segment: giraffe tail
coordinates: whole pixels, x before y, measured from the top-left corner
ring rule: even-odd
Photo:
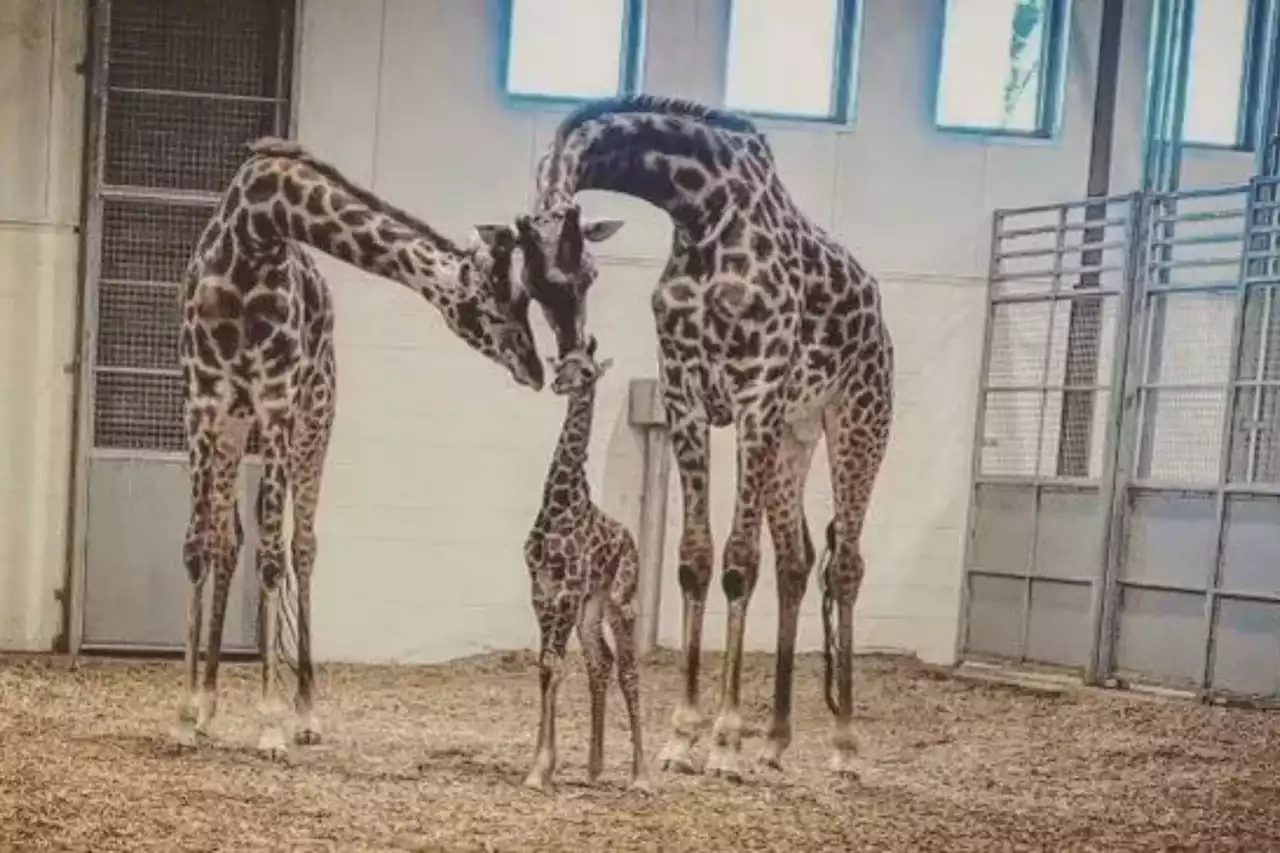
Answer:
[[[818,581],[822,597],[821,610],[823,633],[824,693],[827,706],[833,715],[840,713],[834,690],[834,671],[833,612],[835,600],[831,587],[830,570],[835,549],[835,538],[834,521],[830,521],[826,527],[824,551],[819,562]]]
[[[279,605],[279,617],[276,622],[276,634],[273,639],[271,653],[275,655],[281,671],[286,667],[297,678],[299,673],[298,652],[298,614],[298,585],[292,559],[286,559],[281,581],[278,599]]]

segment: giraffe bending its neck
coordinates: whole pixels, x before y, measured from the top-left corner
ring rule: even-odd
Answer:
[[[591,730],[587,774],[592,783],[602,771],[606,694],[615,659],[604,636],[602,621],[607,618],[617,652],[617,673],[630,721],[633,786],[648,788],[644,767],[634,629],[634,599],[638,573],[638,549],[629,531],[592,502],[586,471],[595,400],[595,385],[611,364],[609,360],[595,362],[593,340],[584,351],[573,352],[560,363],[555,382],[557,392],[568,395],[566,416],[545,482],[542,504],[523,549],[531,578],[533,608],[539,625],[541,708],[536,757],[525,784],[540,789],[549,785],[556,765],[555,703],[568,641],[575,626],[584,652],[591,700]]]
[[[723,558],[722,585],[729,604],[725,662],[708,770],[729,777],[741,776],[740,670],[746,612],[758,575],[760,530],[767,517],[776,556],[779,617],[774,708],[762,761],[776,768],[791,738],[792,684],[798,613],[815,557],[801,502],[815,444],[825,433],[834,495],[833,542],[824,594],[834,602],[838,624],[824,636],[834,662],[836,728],[832,766],[838,773],[854,772],[856,760],[852,723],[852,615],[864,568],[858,544],[870,496],[889,439],[893,391],[893,346],[882,316],[878,284],[844,247],[802,212],[786,190],[765,137],[744,117],[683,100],[633,96],[588,103],[564,119],[540,163],[532,215],[516,219],[526,287],[554,328],[561,353],[580,349],[585,331],[585,301],[596,271],[585,241],[615,233],[621,222],[582,226],[575,195],[585,189],[609,190],[644,199],[668,212],[675,228],[671,254],[651,299],[659,343],[659,372],[683,494],[683,528],[679,550],[679,580],[684,600],[685,696],[673,719],[674,735],[663,751],[664,766],[694,773],[693,749],[699,729],[699,663],[704,608],[714,555],[708,505],[708,428],[736,425],[739,440],[736,506]]]
[[[184,547],[185,563],[192,584],[186,638],[186,694],[175,733],[181,743],[193,743],[213,719],[227,594],[244,537],[235,496],[239,467],[250,431],[256,425],[262,442],[264,469],[257,502],[259,544],[256,559],[263,600],[264,661],[262,699],[266,720],[259,747],[274,755],[284,751],[277,657],[286,657],[297,672],[298,743],[319,740],[312,707],[313,677],[310,649],[310,577],[316,550],[314,522],[336,398],[332,300],[327,286],[301,242],[365,270],[398,281],[422,295],[442,313],[448,326],[472,347],[508,369],[517,382],[538,389],[544,376],[527,319],[528,299],[513,285],[511,259],[516,237],[510,228],[494,227],[481,233],[487,245],[460,248],[411,215],[388,205],[294,143],[265,138],[253,144],[202,235],[185,274],[185,300],[179,349],[184,379],[184,414],[191,469],[191,513]],[[214,582],[203,683],[197,683],[203,588],[211,571]],[[285,503],[293,498],[294,527],[289,560],[283,534]]]

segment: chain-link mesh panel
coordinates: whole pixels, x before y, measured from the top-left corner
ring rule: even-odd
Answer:
[[[274,131],[276,105],[264,102],[183,97],[115,91],[109,95],[106,118],[106,144],[102,178],[106,185],[220,192],[247,155],[246,143]]]
[[[288,0],[111,0],[109,37],[110,41],[109,85],[114,88],[127,87],[252,96],[273,96],[284,88],[278,80],[282,25],[288,26]]]
[[[264,134],[285,132],[293,0],[107,0],[106,119],[98,131],[103,152],[99,184],[92,189],[102,201],[100,267],[97,271],[96,381],[93,400],[95,445],[99,447],[159,451],[184,449],[181,419],[182,385],[175,373],[181,317],[178,286],[200,235],[214,210],[214,194],[220,193],[245,155],[245,143]],[[192,203],[178,192],[210,193],[209,203]]]
[[[1239,375],[1243,380],[1256,380],[1275,381],[1280,380],[1280,292],[1280,288],[1273,286],[1255,286],[1250,289],[1245,298],[1245,313],[1242,333]]]
[[[109,281],[131,281],[176,283],[181,280],[195,246],[213,211],[213,206],[195,205],[180,205],[162,202],[111,199],[104,202],[100,278]]]
[[[136,373],[99,372],[94,407],[95,445],[100,448],[127,449],[158,451],[181,451],[185,449],[184,427],[182,421],[182,379],[177,376]]]
[[[181,293],[177,287],[165,285],[138,285],[119,283],[108,283],[100,290],[98,302],[98,319],[97,362],[100,366],[154,370],[176,370],[178,366],[178,345],[181,316]]]

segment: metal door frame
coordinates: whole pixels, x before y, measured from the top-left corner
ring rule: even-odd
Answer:
[[[77,353],[75,358],[76,390],[74,401],[69,547],[65,585],[59,594],[63,610],[64,628],[58,646],[72,655],[101,650],[84,642],[88,569],[89,470],[91,458],[124,458],[160,462],[179,462],[186,454],[138,450],[121,451],[94,447],[94,387],[97,347],[104,202],[111,198],[160,201],[179,204],[216,204],[221,194],[159,189],[146,192],[115,188],[104,191],[108,73],[110,57],[110,14],[112,0],[90,0],[86,7],[87,53],[84,63],[86,93],[82,171],[81,247]],[[276,112],[276,135],[290,138],[298,124],[304,0],[293,0],[289,25],[281,28],[278,56],[277,95],[285,103]],[[130,646],[130,652],[169,654],[173,651]],[[253,464],[256,458],[246,453],[245,463]],[[175,571],[179,571],[180,555],[175,555]]]

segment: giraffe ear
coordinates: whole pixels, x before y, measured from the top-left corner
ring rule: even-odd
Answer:
[[[624,220],[613,218],[601,218],[589,220],[582,224],[581,228],[584,239],[588,241],[598,243],[610,238],[619,231],[624,224]]]
[[[609,357],[601,360],[597,363],[597,376],[602,376],[610,369],[613,363],[613,359]]]
[[[515,234],[511,226],[504,224],[480,224],[475,227],[481,241],[490,249],[509,249],[513,247],[515,242]]]

